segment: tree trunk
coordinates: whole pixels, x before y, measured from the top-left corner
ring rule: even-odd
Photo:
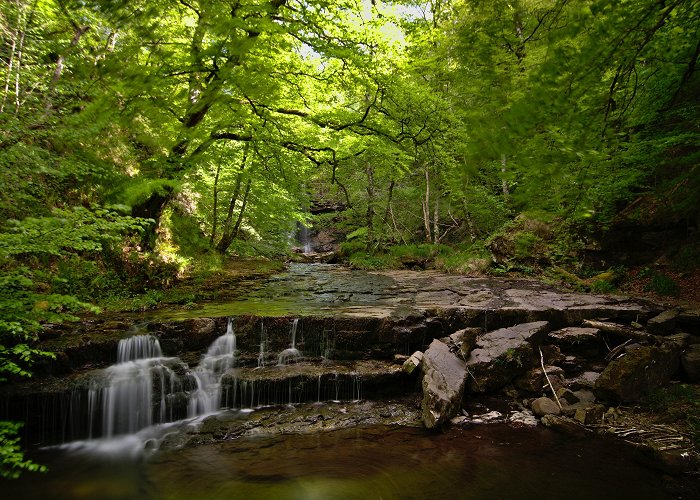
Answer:
[[[436,196],[434,201],[433,224],[433,243],[436,244],[438,243],[440,238],[439,223],[439,198],[440,197]]]
[[[505,154],[502,154],[501,161],[502,184],[502,190],[504,197],[508,198],[509,194],[509,189],[507,181],[505,177],[506,174],[507,158]]]
[[[64,54],[59,54],[54,71],[45,100],[45,112],[49,113],[53,107],[52,99],[64,68],[65,56]],[[74,33],[67,51],[68,54],[76,47],[82,36],[91,28],[88,26],[82,26],[84,27],[75,26]]]
[[[218,183],[220,174],[221,166],[220,160],[217,165],[214,182],[213,191],[213,202],[212,229],[210,239],[210,245],[213,246],[216,236],[217,227],[218,219]]]
[[[425,241],[429,243],[432,241],[431,229],[430,220],[430,180],[428,168],[426,166],[425,171],[426,186],[425,197],[422,201],[423,217],[425,231],[426,233],[425,237]]]
[[[375,213],[375,205],[374,169],[370,161],[366,164],[367,186],[368,203],[366,216],[367,234],[367,241],[366,248],[368,252],[371,251],[374,243],[374,232],[373,221]]]
[[[224,254],[235,237],[237,232],[237,228],[232,228],[233,222],[233,216],[240,193],[243,172],[246,166],[249,148],[249,144],[247,143],[244,149],[243,154],[236,179],[236,182],[232,196],[229,203],[227,215],[222,228],[222,235],[215,249]],[[250,179],[247,184],[250,185]]]

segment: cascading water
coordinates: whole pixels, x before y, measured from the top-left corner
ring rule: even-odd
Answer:
[[[296,337],[298,326],[299,319],[297,318],[293,320],[291,331],[291,347],[281,352],[278,357],[278,365],[286,365],[290,363],[298,360],[301,356],[300,351],[296,347]]]
[[[263,368],[265,365],[266,348],[267,340],[267,332],[261,320],[261,327],[260,348],[257,363],[258,368]]]
[[[221,392],[221,376],[235,366],[236,339],[232,321],[229,317],[226,333],[215,340],[192,373],[197,381],[197,390],[192,393],[188,408],[188,416],[192,417],[213,412],[220,408]]]
[[[110,438],[118,435],[131,434],[155,424],[175,421],[184,418],[211,413],[219,409],[221,397],[220,381],[223,374],[235,366],[236,338],[233,329],[233,323],[229,318],[226,333],[214,341],[195,369],[190,371],[186,365],[177,358],[163,357],[159,342],[154,336],[139,335],[121,340],[118,345],[117,363],[102,371],[100,378],[94,381],[88,393],[88,436],[92,438],[98,436]]]
[[[136,432],[155,423],[166,421],[173,412],[168,410],[167,396],[181,390],[184,385],[173,369],[180,362],[175,358],[163,358],[158,339],[147,335],[138,335],[120,341],[118,347],[118,362],[102,372],[107,384],[102,381],[94,383],[88,394],[89,437],[93,437],[98,433],[105,437]],[[96,425],[102,425],[97,430]]]

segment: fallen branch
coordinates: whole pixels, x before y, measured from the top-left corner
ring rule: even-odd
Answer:
[[[627,338],[654,343],[659,343],[663,340],[661,338],[646,332],[635,330],[631,328],[612,323],[593,320],[583,320],[583,326],[598,329],[604,332],[613,334]]]
[[[548,376],[544,363],[543,354],[541,348],[538,347],[540,355],[540,359],[543,372],[549,386],[554,396],[556,402],[560,409],[561,411],[562,407],[562,406],[554,388]]]

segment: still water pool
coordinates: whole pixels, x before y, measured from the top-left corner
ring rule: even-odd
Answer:
[[[501,423],[435,434],[413,427],[390,428],[381,426],[339,431],[257,438],[243,438],[211,444],[148,454],[118,454],[93,451],[45,450],[33,457],[51,467],[47,474],[23,476],[18,482],[0,482],[2,498],[13,499],[260,499],[590,499],[617,498],[652,499],[682,498],[683,494],[669,492],[668,479],[637,464],[630,450],[600,438],[576,440],[542,428],[514,428]]]

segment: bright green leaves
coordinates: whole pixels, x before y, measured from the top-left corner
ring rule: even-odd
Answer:
[[[70,209],[55,209],[50,217],[28,217],[22,220],[9,220],[6,232],[0,233],[0,256],[4,258],[25,254],[38,255],[42,254],[57,255],[78,252],[100,252],[103,248],[103,244],[120,240],[124,233],[142,231],[151,221],[124,216],[110,209],[100,208],[89,210],[83,207],[74,207]]]

